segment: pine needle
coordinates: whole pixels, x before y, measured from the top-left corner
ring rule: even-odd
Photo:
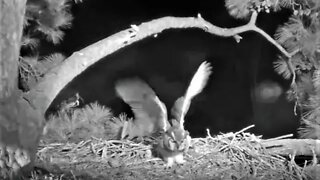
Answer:
[[[308,175],[303,169],[282,157],[268,152],[261,144],[262,138],[245,131],[253,126],[250,126],[235,133],[229,133],[202,138],[192,138],[191,142],[192,146],[185,156],[187,162],[180,167],[175,168],[174,173],[170,170],[164,168],[164,163],[160,158],[155,158],[152,152],[153,144],[137,143],[127,140],[106,140],[99,138],[92,138],[76,143],[67,142],[63,143],[40,144],[37,155],[37,159],[42,161],[42,166],[55,165],[64,170],[92,174],[115,179],[147,179],[164,179],[176,179],[177,172],[181,178],[204,179],[230,179],[233,177],[238,177],[238,179],[261,179],[265,180],[274,179],[298,179],[300,178],[307,179]],[[125,169],[129,172],[129,176],[120,176],[124,174],[116,170],[119,169]],[[147,176],[142,177],[145,170]],[[135,175],[136,170],[141,173]],[[79,174],[74,173],[77,178]],[[183,173],[178,173],[182,169]],[[150,174],[152,171],[154,175]]]
[[[283,78],[287,79],[291,79],[290,78],[292,74],[288,66],[287,62],[280,57],[278,60],[273,63],[275,71],[279,74],[283,76]]]

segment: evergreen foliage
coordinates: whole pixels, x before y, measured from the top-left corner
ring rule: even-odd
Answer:
[[[320,1],[316,0],[225,0],[229,14],[236,18],[247,19],[252,15],[248,24],[254,31],[253,25],[257,17],[255,12],[260,13],[268,13],[278,11],[284,8],[292,9],[292,15],[286,23],[278,28],[273,38],[278,42],[272,44],[285,48],[284,52],[278,47],[282,53],[274,63],[275,71],[287,79],[292,79],[292,85],[288,93],[288,100],[295,101],[300,110],[302,126],[299,131],[302,138],[320,138],[320,72],[318,63],[320,50],[320,30],[319,13]],[[138,165],[130,162],[134,157],[145,163],[145,158],[151,158],[151,147],[124,140],[113,140],[118,139],[125,123],[133,120],[124,114],[114,117],[110,109],[96,103],[89,104],[82,108],[76,108],[78,103],[74,106],[62,106],[72,108],[72,112],[64,108],[56,115],[51,115],[45,128],[41,144],[43,148],[38,151],[37,157],[44,155],[51,158],[48,164],[55,163],[53,156],[60,157],[55,159],[81,160],[87,170],[93,158],[98,163],[105,162],[110,167],[117,167],[122,159],[129,165]],[[194,149],[188,160],[190,169],[197,171],[201,175],[207,173],[203,167],[210,167],[207,171],[212,173],[215,178],[226,178],[225,174],[233,174],[229,179],[258,178],[271,179],[275,178],[316,179],[317,174],[312,171],[317,171],[316,166],[311,166],[312,169],[308,171],[306,164],[302,169],[294,163],[294,155],[289,161],[271,151],[269,155],[268,149],[260,145],[273,140],[263,140],[242,130],[236,133],[230,133],[213,137],[208,133],[208,138],[193,138]],[[42,38],[56,45],[63,39],[63,30],[71,27],[70,0],[28,0],[24,34],[20,50],[28,52],[22,54],[19,60],[20,85],[24,91],[35,86],[49,70],[64,61],[64,56],[59,53],[55,53],[45,57],[40,57],[37,53]],[[217,155],[215,161],[217,165],[216,169],[212,170],[212,155]],[[234,167],[226,171],[220,171],[225,167]],[[238,35],[234,35],[237,42],[242,38]],[[69,165],[81,161],[72,161],[64,164]],[[271,42],[272,38],[264,35]],[[110,168],[106,170],[114,171],[114,168]],[[203,19],[199,14],[197,19]],[[248,175],[248,169],[253,171]],[[86,163],[82,160],[91,160]],[[304,148],[292,148],[300,150]],[[149,166],[143,165],[143,169]],[[155,160],[146,159],[151,162]],[[73,0],[77,2],[82,0]]]
[[[60,63],[65,59],[63,55],[58,53],[53,54],[43,57],[39,57],[37,50],[38,51],[39,46],[43,40],[53,43],[55,45],[59,44],[63,38],[64,34],[64,30],[71,27],[71,23],[73,18],[70,11],[70,6],[73,2],[69,0],[28,0],[27,2],[25,18],[24,25],[24,32],[21,45],[21,55],[19,61],[19,86],[23,91],[27,91],[37,83],[46,72],[55,66]]]
[[[319,15],[320,7],[320,1],[316,0],[226,0],[225,5],[231,16],[240,19],[248,19],[253,12],[264,13],[276,12],[283,8],[292,9],[292,14],[287,23],[279,27],[274,35],[274,39],[286,50],[288,54],[283,54],[279,53],[279,57],[274,63],[275,71],[282,75],[286,79],[292,79],[292,84],[291,88],[288,92],[288,99],[295,102],[301,116],[301,124],[300,133],[302,137],[320,138],[318,132],[320,121],[317,109],[320,108],[320,104],[316,103],[320,94],[320,75],[319,71],[320,43],[320,19]],[[64,60],[64,56],[58,53],[50,55],[46,57],[39,57],[36,52],[38,47],[41,42],[39,39],[44,39],[54,44],[58,44],[64,36],[63,30],[71,27],[71,22],[73,18],[70,12],[70,6],[73,2],[69,0],[28,0],[24,34],[21,46],[22,50],[27,49],[29,53],[20,57],[19,63],[20,81],[20,87],[26,91],[37,83],[45,73]]]
[[[108,108],[104,106],[100,105],[96,102],[89,104],[82,108],[74,109],[70,114],[66,111],[59,111],[57,115],[51,115],[48,120],[44,132],[43,140],[48,143],[57,142],[79,142],[82,140],[86,140],[92,138],[90,137],[105,139],[114,139],[118,137],[115,137],[122,127],[124,122],[128,118],[122,114],[118,117],[114,117],[112,111]]]
[[[288,92],[288,99],[295,102],[301,116],[301,126],[299,130],[300,136],[304,138],[311,138],[320,139],[320,97],[320,69],[319,65],[320,55],[320,0],[247,0],[243,1],[239,0],[226,0],[226,6],[232,16],[236,18],[244,18],[249,16],[252,11],[263,12],[277,11],[283,8],[288,8],[292,10],[292,14],[287,23],[279,27],[278,28],[274,36],[277,42],[285,48],[288,54],[285,57],[282,53],[274,63],[275,71],[280,74],[286,79],[292,78],[291,88]]]

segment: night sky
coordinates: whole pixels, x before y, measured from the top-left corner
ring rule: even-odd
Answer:
[[[137,76],[146,81],[155,91],[160,99],[166,104],[169,112],[174,101],[184,93],[193,75],[203,60],[211,62],[213,71],[207,86],[202,93],[195,97],[186,118],[186,127],[190,132],[192,136],[204,136],[208,127],[213,135],[222,132],[236,131],[253,124],[257,126],[250,131],[262,135],[266,138],[273,137],[295,132],[299,124],[298,118],[293,113],[293,104],[286,101],[284,92],[277,98],[266,101],[260,101],[258,97],[254,95],[254,90],[267,82],[271,82],[274,87],[279,87],[285,92],[288,88],[290,82],[283,79],[273,71],[272,62],[277,59],[278,50],[258,34],[251,32],[240,34],[243,38],[239,44],[232,38],[221,38],[197,29],[179,30],[168,30],[160,34],[156,38],[150,37],[120,50],[113,54],[104,58],[77,77],[61,91],[52,105],[53,107],[63,100],[78,91],[87,104],[96,101],[111,108],[115,115],[125,111],[131,116],[130,108],[115,95],[114,82],[122,78]],[[58,47],[53,47],[48,44],[43,46],[42,53],[45,54],[58,51],[67,56],[97,41],[107,37],[121,30],[129,28],[131,24],[136,24],[165,16],[190,17],[201,13],[202,17],[213,24],[222,27],[234,27],[247,23],[243,20],[237,20],[229,16],[222,0],[198,1],[144,1],[84,0],[84,3],[73,6],[72,11],[74,18],[72,29],[66,31],[66,35],[63,42]],[[269,34],[273,35],[277,27],[285,22],[290,14],[287,10],[277,13],[259,15],[257,25]]]

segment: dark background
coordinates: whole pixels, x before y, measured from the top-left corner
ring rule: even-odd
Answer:
[[[222,132],[236,131],[253,124],[257,126],[250,130],[265,137],[273,137],[295,132],[299,124],[298,118],[293,113],[293,104],[286,101],[285,94],[290,82],[285,80],[274,72],[272,63],[280,52],[260,35],[249,31],[240,35],[244,38],[238,43],[232,38],[221,38],[197,29],[190,29],[186,30],[168,30],[160,34],[156,38],[150,37],[120,50],[113,54],[104,58],[77,77],[62,90],[51,106],[51,110],[63,100],[77,92],[88,103],[96,101],[111,108],[115,115],[125,111],[131,116],[130,108],[115,95],[114,88],[115,81],[125,77],[138,76],[147,82],[155,91],[159,97],[166,105],[169,111],[175,99],[182,96],[198,66],[205,60],[211,62],[213,71],[207,86],[202,93],[195,97],[186,118],[186,128],[190,131],[192,136],[204,136],[208,127],[213,135]],[[54,47],[48,44],[43,47],[42,53],[45,54],[56,51],[61,52],[67,56],[97,41],[107,37],[121,30],[129,28],[131,24],[137,24],[164,16],[195,17],[200,12],[202,17],[213,24],[222,27],[235,27],[246,23],[246,20],[237,20],[229,16],[222,0],[200,1],[142,1],[87,0],[72,7],[74,18],[72,29],[66,31],[66,35],[61,45]],[[287,21],[289,14],[287,10],[276,13],[266,14],[259,14],[257,25],[269,34],[273,36],[277,27]],[[264,100],[253,92],[263,85],[272,90],[281,88],[283,94]]]

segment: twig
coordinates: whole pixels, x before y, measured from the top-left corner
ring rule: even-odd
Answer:
[[[74,180],[78,180],[77,179],[72,170],[70,171]]]
[[[211,136],[210,129],[208,128],[206,130],[207,132],[207,136],[210,138],[214,138]]]
[[[235,133],[235,135],[239,134],[251,128],[255,127],[255,125],[251,125],[247,127],[242,129],[239,131]]]
[[[264,142],[277,140],[286,138],[293,137],[293,134],[286,134],[288,135],[284,135],[277,137],[264,140],[263,139]]]
[[[287,57],[287,61],[286,62],[289,69],[292,75],[292,80],[291,85],[292,87],[295,83],[296,77],[295,69],[293,65],[291,60],[293,56],[299,52],[301,50],[297,49],[290,53],[286,50],[268,34],[264,31],[256,26],[254,26],[252,30],[260,34],[264,37],[278,49],[283,54]]]

